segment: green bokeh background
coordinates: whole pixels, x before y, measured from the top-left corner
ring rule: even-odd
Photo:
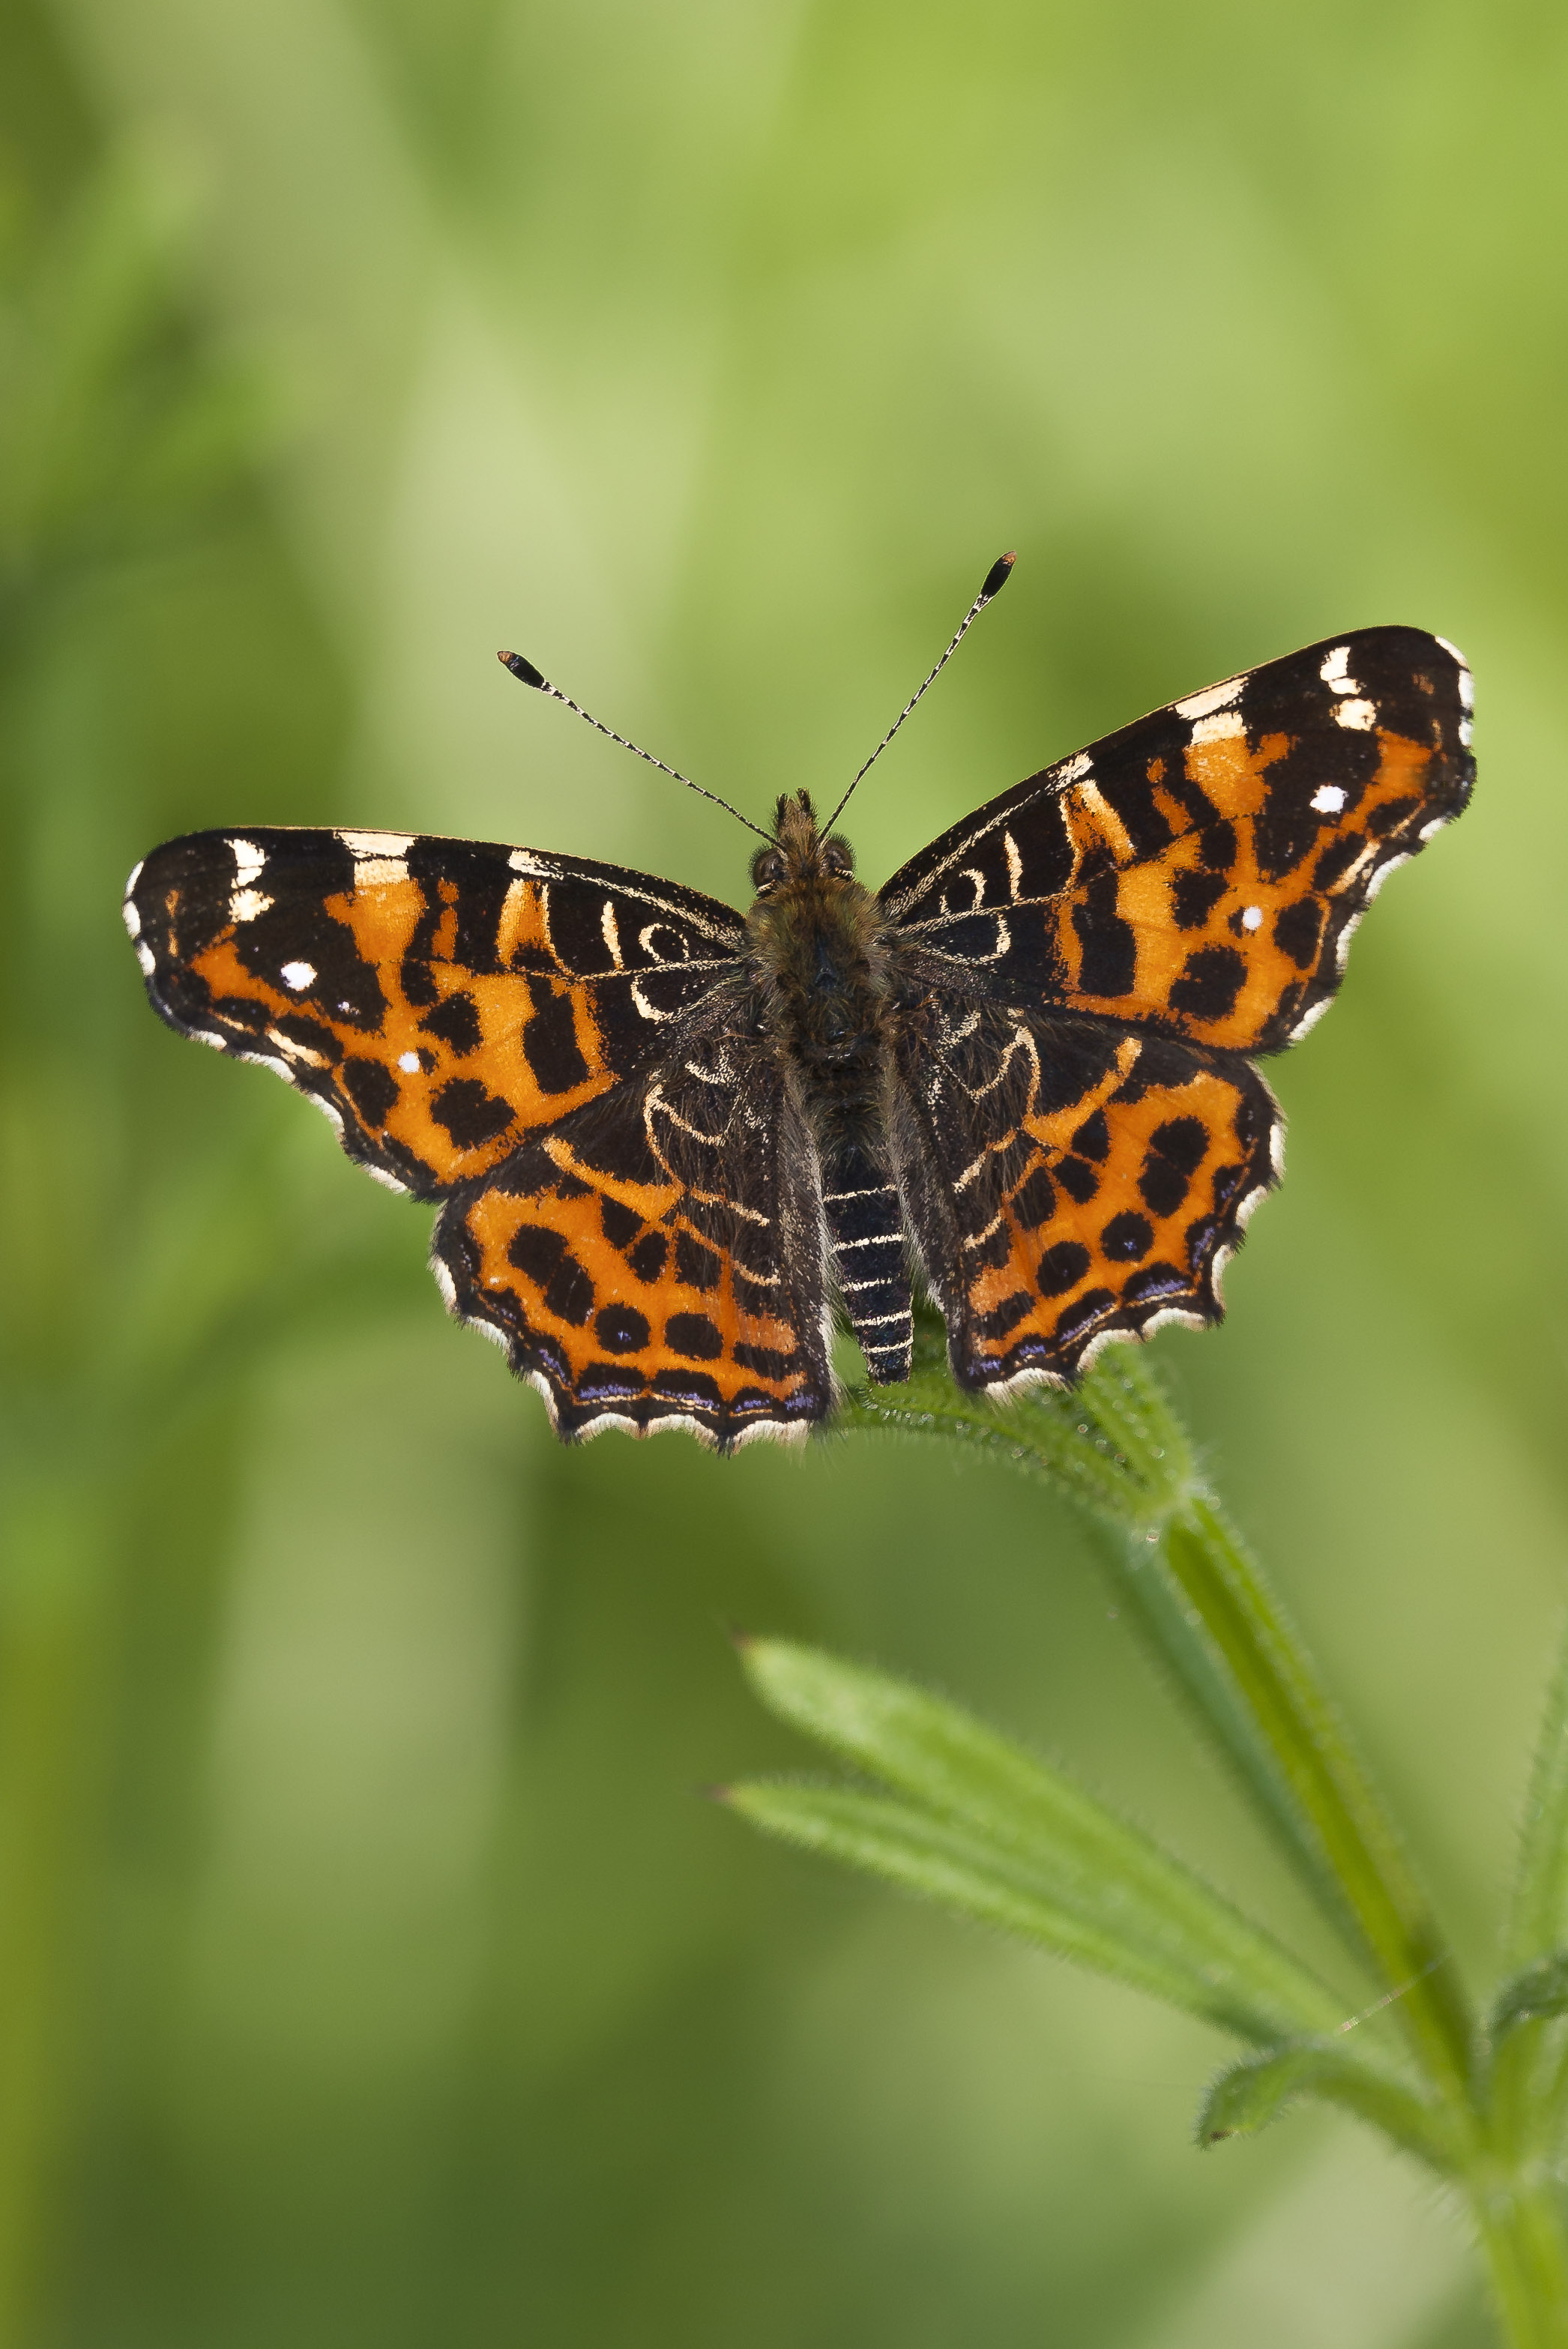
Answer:
[[[856,802],[861,867],[873,882],[966,808],[1145,708],[1341,627],[1409,621],[1457,639],[1479,678],[1474,810],[1377,904],[1335,1014],[1274,1075],[1292,1120],[1291,1175],[1232,1275],[1226,1328],[1155,1347],[1224,1490],[1325,1660],[1477,1975],[1491,1965],[1531,1733],[1560,1611],[1565,1525],[1564,619],[1568,17],[1550,5],[1139,5],[863,0],[0,0],[0,775],[4,775],[5,1567],[0,1599],[0,2349],[268,2349],[1070,2344],[1080,2349],[1470,2349],[1488,2333],[1464,2261],[1425,2189],[1342,2121],[1301,2115],[1259,2143],[1194,2154],[1189,2116],[1222,2047],[1197,2027],[751,1839],[697,1785],[799,1756],[740,1692],[726,1623],[803,1635],[932,1681],[1068,1762],[1314,1949],[1295,1892],[1153,1686],[1069,1521],[1034,1491],[890,1445],[713,1461],[682,1440],[562,1452],[494,1353],[448,1322],[423,1268],[426,1214],[364,1182],[283,1087],[183,1047],[150,1015],[117,914],[125,872],[157,840],[206,824],[347,823],[500,837],[626,861],[740,897],[747,844],[731,823],[505,679],[493,647],[516,643],[611,720],[747,806],[847,779],[937,650],[995,552],[1018,547],[1016,579]]]

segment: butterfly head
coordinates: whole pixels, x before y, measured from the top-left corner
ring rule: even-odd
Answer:
[[[777,896],[794,887],[809,887],[851,881],[854,869],[853,851],[845,837],[835,833],[823,837],[810,794],[803,789],[793,797],[780,795],[775,812],[774,836],[752,859],[751,878],[759,900]]]

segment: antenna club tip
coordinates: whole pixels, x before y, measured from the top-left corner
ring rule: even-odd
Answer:
[[[993,565],[986,576],[982,587],[979,600],[983,603],[992,600],[1006,585],[1016,558],[1016,551],[1010,551],[1001,555]]]
[[[521,681],[537,689],[544,689],[547,682],[543,675],[525,656],[500,649],[496,656],[503,667]]]

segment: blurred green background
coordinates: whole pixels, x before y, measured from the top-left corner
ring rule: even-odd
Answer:
[[[1488,2337],[1478,2293],[1426,2190],[1342,2121],[1312,2116],[1200,2158],[1188,2122],[1222,2044],[1194,2026],[762,1844],[695,1795],[702,1781],[800,1758],[741,1694],[725,1623],[800,1634],[934,1682],[1069,1763],[1313,1949],[1295,1896],[1130,1651],[1072,1523],[1035,1492],[921,1453],[841,1444],[717,1464],[683,1440],[563,1452],[492,1351],[447,1322],[423,1267],[426,1214],[363,1181],[282,1086],[182,1046],[150,1015],[117,910],[128,867],[159,839],[201,825],[344,823],[500,837],[647,865],[744,903],[745,842],[730,823],[506,680],[493,651],[515,643],[613,722],[745,804],[846,781],[933,657],[997,551],[1019,548],[1017,579],[856,802],[861,868],[872,882],[983,797],[1153,704],[1342,627],[1409,621],[1456,638],[1478,674],[1480,784],[1472,812],[1378,903],[1335,1015],[1274,1074],[1293,1122],[1290,1178],[1232,1274],[1225,1330],[1161,1337],[1156,1354],[1402,1808],[1470,1966],[1491,1967],[1530,1739],[1560,1612],[1565,1523],[1564,619],[1568,17],[1551,5],[1080,5],[922,0],[5,0],[0,8],[0,768],[4,777],[5,1567],[0,1594],[0,2345],[91,2349],[624,2344],[1466,2349]]]

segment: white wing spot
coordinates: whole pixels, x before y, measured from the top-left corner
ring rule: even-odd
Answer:
[[[1473,679],[1464,656],[1458,647],[1449,640],[1439,636],[1434,639],[1454,660],[1459,668],[1458,688],[1461,701],[1466,709],[1472,709],[1474,697]]]
[[[1460,718],[1458,728],[1458,731],[1461,746],[1467,749],[1470,748],[1473,741],[1473,722],[1470,715]]]
[[[1241,918],[1243,929],[1255,932],[1262,925],[1264,917],[1262,909],[1255,905],[1249,905],[1243,909]]]
[[[247,923],[256,919],[271,908],[273,901],[269,895],[251,888],[243,888],[233,891],[230,903],[231,919],[237,924]]]
[[[234,857],[236,887],[240,890],[247,889],[264,869],[265,854],[248,839],[236,836],[229,843]]]
[[[1358,691],[1357,684],[1347,676],[1348,645],[1342,645],[1332,649],[1325,658],[1320,672],[1323,681],[1338,696]]]
[[[360,888],[396,885],[407,880],[407,851],[413,843],[414,836],[388,832],[338,831],[338,838],[349,848],[356,860],[355,886]]]
[[[1193,745],[1244,736],[1244,722],[1239,711],[1226,709],[1212,715],[1202,716],[1191,725],[1191,740]]]
[[[546,878],[555,877],[555,868],[526,849],[519,848],[511,851],[507,861],[511,869],[526,876]]]
[[[1010,896],[1014,901],[1017,901],[1023,868],[1021,856],[1011,832],[1004,832],[1003,839],[1008,871]]]
[[[1092,763],[1088,752],[1083,751],[1074,755],[1057,771],[1057,781],[1064,786],[1078,781],[1089,773]]]
[[[128,897],[135,891],[143,869],[144,860],[138,862],[128,878],[125,887],[125,893]]]
[[[1369,730],[1375,726],[1377,713],[1375,703],[1363,698],[1348,698],[1338,703],[1334,712],[1336,722],[1342,727],[1355,730]]]
[[[291,961],[282,967],[281,975],[286,986],[295,992],[303,991],[313,984],[316,976],[315,968],[306,961]]]
[[[1313,811],[1326,814],[1336,814],[1341,812],[1346,804],[1347,794],[1342,787],[1331,784],[1323,784],[1315,791],[1309,803]]]
[[[150,978],[154,974],[156,967],[155,959],[151,951],[143,941],[138,940],[136,947],[137,959],[145,976]]]
[[[122,903],[122,917],[129,934],[134,941],[140,934],[139,914],[129,895]]]
[[[420,1064],[418,1054],[413,1051],[406,1051],[398,1057],[397,1067],[405,1072],[411,1074],[419,1072]]]
[[[340,830],[337,836],[356,859],[402,858],[413,843],[415,836],[387,831],[364,831]]]
[[[602,907],[601,927],[606,948],[617,972],[624,968],[619,936],[614,901],[606,897]]]
[[[1248,678],[1244,673],[1178,701],[1173,705],[1176,714],[1185,719],[1200,720],[1236,701]],[[1231,731],[1240,731],[1239,725]]]

